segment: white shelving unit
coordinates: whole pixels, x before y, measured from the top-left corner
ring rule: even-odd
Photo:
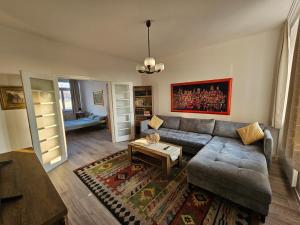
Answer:
[[[64,130],[59,102],[57,88],[57,84],[55,79],[44,79],[39,76],[27,74],[22,74],[25,95],[29,119],[33,142],[33,146],[36,153],[46,171],[48,171],[65,161],[67,157]]]
[[[117,142],[129,140],[134,138],[134,130],[133,101],[133,87],[131,83],[125,83],[113,82],[112,85],[113,108],[114,112],[114,121],[115,141]]]

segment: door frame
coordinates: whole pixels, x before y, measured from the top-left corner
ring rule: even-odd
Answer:
[[[112,139],[110,140],[114,143],[116,143],[115,136],[114,123],[114,119],[112,104],[112,81],[106,81],[99,78],[87,76],[73,75],[65,75],[61,74],[59,75],[54,75],[57,77],[57,81],[60,79],[67,79],[65,80],[72,79],[82,81],[96,81],[103,82],[107,83],[107,88],[108,96],[107,94],[108,102],[108,117],[109,121],[107,123],[111,126],[109,126]]]

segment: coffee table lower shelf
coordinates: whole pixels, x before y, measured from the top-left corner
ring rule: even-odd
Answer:
[[[157,167],[162,168],[163,173],[167,178],[170,174],[172,166],[176,165],[181,166],[182,162],[182,149],[180,146],[180,154],[177,160],[173,161],[169,158],[171,157],[165,154],[162,154],[154,150],[149,149],[142,146],[138,146],[133,144],[134,143],[130,143],[128,146],[128,156],[130,161],[132,161],[132,159],[137,159]]]
[[[132,160],[139,160],[148,164],[161,168],[162,164],[162,161],[158,159],[154,158],[139,152],[133,152],[132,155]]]

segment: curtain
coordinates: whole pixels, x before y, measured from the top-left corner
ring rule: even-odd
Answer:
[[[280,57],[275,86],[274,102],[273,107],[272,126],[280,130],[283,126],[286,108],[289,82],[288,63],[289,52],[288,39],[288,22],[286,22],[284,26],[284,30],[282,40],[281,46]]]
[[[71,95],[72,101],[73,112],[74,114],[79,111],[79,108],[81,108],[81,101],[80,96],[79,85],[77,80],[69,80],[70,84]]]
[[[300,30],[300,26],[298,26],[298,33],[296,38],[296,42],[294,50],[294,54],[291,73],[289,90],[288,95],[287,107],[285,120],[285,124],[283,138],[283,144],[285,151],[285,156],[286,160],[290,162],[293,168],[300,171],[300,38],[299,34]]]

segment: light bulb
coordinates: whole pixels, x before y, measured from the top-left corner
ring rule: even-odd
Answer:
[[[155,59],[152,57],[147,57],[146,59],[145,57],[144,64],[146,67],[154,67],[155,65]]]
[[[160,72],[164,70],[164,64],[162,63],[157,64],[155,66],[155,70],[156,72]]]

